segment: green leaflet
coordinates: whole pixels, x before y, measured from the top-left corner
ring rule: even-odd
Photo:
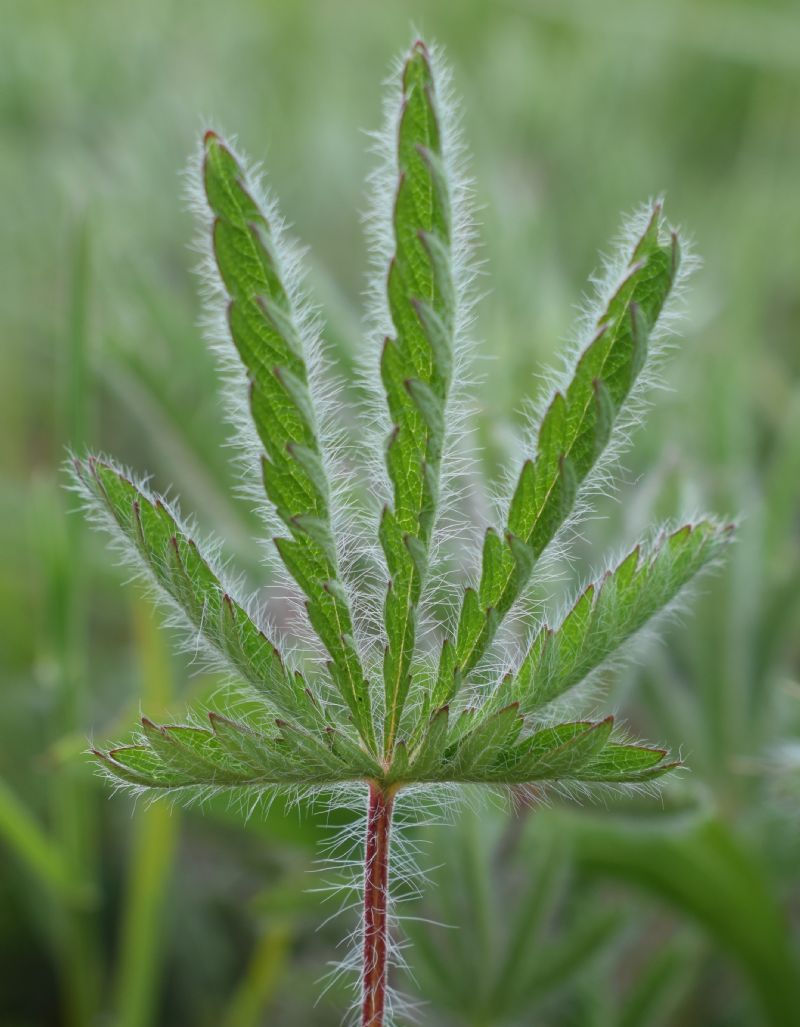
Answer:
[[[444,438],[444,414],[452,363],[452,335],[455,311],[450,254],[449,186],[443,164],[439,113],[429,56],[423,44],[415,43],[402,75],[402,103],[397,142],[398,183],[392,222],[395,246],[387,281],[388,304],[395,335],[385,341],[381,362],[381,375],[393,428],[385,457],[393,491],[393,508],[384,511],[379,534],[390,576],[385,606],[387,645],[384,663],[385,706],[384,746],[387,757],[391,754],[411,682],[411,668],[416,636],[416,610],[427,569],[427,550],[437,507],[439,474]]]
[[[484,547],[479,592],[483,623],[479,628],[471,622],[468,630],[461,630],[465,621],[475,622],[474,600],[466,594],[462,607],[455,662],[459,676],[442,671],[432,705],[448,701],[459,685],[459,678],[469,674],[487,650],[503,617],[521,594],[535,562],[569,516],[581,486],[608,445],[616,420],[646,360],[648,337],[663,308],[678,270],[679,252],[674,234],[667,245],[661,241],[665,232],[660,205],[656,205],[644,233],[631,254],[626,274],[597,323],[596,335],[577,362],[566,391],[556,393],[539,426],[535,457],[524,464],[509,507],[505,540],[490,532]]]
[[[665,750],[612,741],[613,717],[597,722],[573,722],[540,729],[517,742],[524,723],[516,701],[495,712],[470,709],[464,712],[447,735],[447,709],[440,710],[431,720],[409,774],[411,781],[455,781],[494,784],[523,784],[559,780],[618,784],[643,782],[654,779],[680,764],[668,760]]]
[[[709,521],[700,521],[661,537],[647,554],[637,545],[617,567],[585,590],[557,628],[541,627],[512,682],[512,693],[524,712],[529,712],[556,698],[577,684],[612,655],[653,617],[663,610],[704,567],[718,556],[731,535],[732,528]]]
[[[363,767],[355,767],[324,739],[281,721],[277,722],[278,732],[270,738],[243,723],[233,721],[212,712],[209,717],[211,730],[193,726],[171,725],[160,726],[142,718],[143,739],[140,744],[120,747],[105,753],[94,750],[94,755],[108,772],[130,784],[157,789],[200,787],[222,788],[265,787],[276,784],[305,783],[332,783],[360,776]],[[353,749],[346,750],[348,757]]]
[[[308,598],[308,612],[312,625],[331,656],[331,674],[366,745],[374,750],[376,745],[368,687],[353,637],[354,633],[346,594],[339,585],[335,543],[330,528],[328,485],[323,468],[300,333],[295,324],[291,301],[283,280],[270,223],[246,185],[246,175],[230,151],[215,133],[206,133],[203,172],[205,193],[213,219],[213,252],[228,299],[229,332],[250,380],[250,406],[253,422],[264,449],[262,465],[265,492],[291,534],[291,538],[274,540],[283,562]]]
[[[506,753],[498,770],[504,780],[523,782],[573,778],[590,759],[603,749],[610,737],[613,726],[613,718],[609,717],[597,723],[580,722],[539,730]]]
[[[134,546],[151,577],[163,592],[181,607],[188,620],[202,635],[211,648],[224,657],[242,678],[261,692],[274,708],[291,717],[306,720],[308,702],[286,669],[276,646],[254,623],[242,607],[227,593],[184,529],[174,518],[162,500],[137,487],[118,469],[109,463],[90,458],[86,462],[75,461],[76,473],[83,484],[113,519],[122,535]]]
[[[521,783],[552,780],[605,782],[612,783],[634,783],[652,779],[679,765],[675,762],[667,762],[665,750],[647,748],[610,741],[614,718],[609,717],[597,723],[577,722],[539,730],[506,753],[496,771],[504,781]]]

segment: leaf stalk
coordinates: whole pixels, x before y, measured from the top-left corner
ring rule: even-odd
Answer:
[[[363,956],[362,963],[362,1027],[383,1027],[387,985],[388,941],[388,890],[391,824],[395,792],[393,788],[385,789],[376,782],[371,782],[369,788],[365,851]]]

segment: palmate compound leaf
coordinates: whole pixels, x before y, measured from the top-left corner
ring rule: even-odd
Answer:
[[[157,725],[146,719],[133,744],[94,754],[110,775],[133,788],[178,792],[368,785],[362,1023],[382,1027],[385,1004],[390,830],[394,796],[402,787],[475,782],[499,788],[533,783],[642,784],[676,766],[663,749],[635,745],[614,732],[613,718],[546,722],[540,710],[605,663],[715,557],[729,532],[705,521],[663,537],[645,556],[639,548],[580,597],[558,626],[539,630],[517,672],[493,682],[486,657],[504,618],[520,598],[543,553],[571,518],[631,419],[631,407],[680,264],[678,245],[657,204],[623,260],[624,271],[592,317],[593,334],[540,418],[535,446],[508,501],[504,529],[485,533],[479,581],[450,612],[454,628],[443,642],[438,670],[417,624],[427,584],[447,572],[432,538],[439,508],[447,428],[459,420],[449,406],[458,337],[467,316],[469,230],[462,206],[465,184],[456,174],[458,147],[435,58],[417,41],[402,66],[399,102],[382,152],[390,154],[393,200],[380,228],[388,253],[383,284],[386,331],[379,367],[391,429],[385,452],[389,498],[376,530],[390,579],[383,608],[385,633],[373,627],[374,584],[379,572],[369,561],[375,538],[340,538],[321,400],[323,389],[316,334],[294,283],[295,262],[284,246],[280,221],[245,166],[213,131],[204,137],[200,187],[209,252],[211,324],[221,325],[246,380],[253,435],[241,431],[248,461],[262,466],[264,506],[280,521],[276,550],[307,599],[308,620],[328,654],[332,688],[310,687],[284,660],[168,505],[103,460],[76,461],[74,470],[81,492],[203,644],[260,697],[235,719],[215,713],[193,724]],[[340,554],[360,549],[366,569],[348,574]],[[358,631],[351,610],[350,588],[360,593]],[[385,641],[382,675],[374,656]]]
[[[378,532],[391,578],[385,605],[383,758],[375,763],[380,731],[354,634],[347,593],[340,580],[325,457],[316,423],[307,360],[317,360],[283,272],[284,258],[276,215],[229,146],[211,131],[204,138],[202,181],[218,278],[217,296],[225,311],[230,339],[249,380],[250,411],[260,443],[265,493],[290,535],[275,540],[282,559],[307,596],[309,619],[331,656],[330,671],[362,742],[357,744],[336,709],[320,706],[298,673],[287,671],[276,648],[233,597],[164,502],[135,486],[112,465],[99,460],[76,465],[85,490],[108,514],[154,578],[209,646],[243,679],[256,687],[279,716],[279,751],[314,765],[321,752],[328,772],[393,782],[479,780],[502,783],[583,775],[588,779],[637,780],[662,771],[664,754],[611,740],[609,722],[537,728],[536,711],[587,676],[672,599],[719,548],[721,533],[706,522],[668,536],[645,558],[638,549],[582,596],[557,628],[542,627],[518,671],[466,709],[453,703],[459,684],[479,662],[538,559],[573,507],[578,490],[601,459],[646,360],[648,343],[677,273],[680,252],[656,205],[626,260],[626,269],[596,320],[596,334],[540,420],[535,457],[525,464],[508,508],[506,532],[486,532],[479,588],[465,590],[455,636],[444,644],[437,683],[412,709],[417,724],[402,722],[416,648],[417,608],[428,569],[430,539],[437,506],[458,297],[453,275],[452,187],[446,128],[430,53],[416,42],[403,65],[394,151],[395,194],[389,226],[394,246],[386,277],[388,312],[394,331],[384,344],[380,371],[393,430],[385,453],[393,501],[383,512]],[[145,740],[148,753],[160,744],[161,734]]]
[[[526,716],[583,680],[665,607],[710,562],[716,559],[731,533],[731,527],[704,520],[663,535],[646,554],[639,545],[597,583],[585,590],[557,628],[543,627],[537,634],[517,674],[502,684],[479,708],[466,708],[450,722],[449,709],[443,706],[432,718],[420,742],[410,754],[404,742],[398,749],[388,772],[343,733],[328,725],[322,734],[277,722],[282,731],[277,743],[246,727],[211,717],[216,734],[225,727],[242,756],[245,743],[250,744],[249,763],[243,768],[227,765],[227,777],[213,760],[215,749],[204,750],[204,759],[194,761],[189,780],[180,745],[175,747],[177,727],[168,729],[170,746],[165,746],[161,735],[145,730],[150,746],[121,749],[105,758],[106,768],[129,782],[157,788],[203,785],[218,787],[262,786],[295,780],[289,757],[317,783],[374,778],[393,786],[411,783],[478,782],[501,785],[554,781],[645,783],[677,766],[664,750],[612,740],[613,718],[596,722],[578,721],[525,732]],[[124,509],[128,506],[130,483],[108,469],[109,483],[123,483]],[[205,738],[208,732],[192,732],[178,741]]]
[[[596,334],[540,421],[535,457],[525,464],[509,505],[506,532],[486,532],[479,588],[465,591],[455,636],[444,644],[437,683],[410,709],[416,724],[401,720],[409,690],[416,643],[417,608],[428,570],[430,539],[436,512],[459,291],[453,279],[453,217],[447,133],[430,53],[417,42],[403,65],[394,151],[395,194],[389,226],[394,246],[386,277],[388,312],[394,331],[384,344],[380,371],[393,430],[385,453],[393,501],[383,512],[378,531],[390,576],[385,608],[383,757],[375,761],[381,729],[354,637],[348,598],[339,576],[325,457],[317,428],[307,361],[317,359],[282,271],[284,259],[276,215],[233,152],[215,133],[206,133],[201,171],[219,290],[231,341],[249,380],[250,413],[260,442],[265,494],[290,534],[275,541],[284,563],[307,595],[309,619],[331,656],[330,671],[361,740],[357,742],[336,708],[321,705],[298,672],[288,672],[274,644],[260,631],[162,500],[135,486],[109,462],[91,460],[76,466],[85,491],[106,512],[154,578],[209,646],[239,676],[259,690],[280,719],[276,726],[272,773],[289,758],[342,780],[374,778],[388,784],[470,780],[506,784],[561,778],[622,781],[651,778],[669,766],[664,753],[612,740],[610,721],[540,727],[537,710],[585,678],[675,597],[680,588],[717,553],[723,533],[705,521],[664,538],[647,557],[638,548],[604,579],[586,591],[556,629],[542,627],[518,671],[466,708],[454,701],[458,686],[479,661],[545,548],[573,507],[578,490],[602,457],[646,360],[648,341],[678,272],[679,250],[657,204],[626,260],[626,269],[597,318]],[[148,737],[121,759],[158,761],[163,780],[165,753],[174,753],[175,727],[165,750],[162,733]],[[226,785],[208,760],[194,765],[194,781]]]

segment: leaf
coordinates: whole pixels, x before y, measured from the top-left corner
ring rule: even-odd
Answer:
[[[345,780],[348,776],[361,777],[361,772],[347,774],[346,766],[324,739],[286,722],[280,720],[276,722],[280,732],[278,741],[281,747],[285,749],[286,758],[302,770],[302,780],[308,783],[318,783]]]
[[[326,730],[328,743],[334,753],[341,763],[350,768],[355,772],[352,776],[360,776],[366,779],[379,779],[382,774],[382,769],[379,763],[343,730],[329,727]]]
[[[213,254],[229,301],[227,311],[231,338],[250,380],[250,409],[254,425],[264,450],[262,465],[265,492],[291,533],[291,538],[275,540],[281,559],[308,598],[309,619],[332,658],[332,676],[365,743],[374,750],[376,742],[368,686],[356,646],[351,642],[354,633],[348,600],[342,589],[334,597],[330,585],[338,581],[337,554],[330,523],[329,492],[310,394],[301,334],[289,292],[284,284],[279,250],[266,212],[261,209],[247,181],[247,175],[231,151],[214,132],[208,132],[204,141],[203,181],[207,203],[214,219],[212,234]]]
[[[662,944],[655,954],[638,974],[619,1012],[618,1027],[664,1027],[676,1018],[687,999],[690,987],[695,984],[699,974],[698,945],[685,938],[679,937],[669,943]]]
[[[535,458],[525,461],[508,509],[507,534],[530,548],[530,557],[523,565],[500,554],[496,542],[484,546],[479,594],[485,599],[485,630],[473,631],[458,644],[456,663],[465,678],[476,667],[493,639],[499,624],[523,591],[535,562],[573,511],[578,492],[609,443],[625,403],[644,365],[648,338],[669,295],[677,271],[679,258],[675,237],[664,243],[665,230],[660,205],[655,205],[645,231],[633,249],[625,275],[598,320],[595,337],[577,361],[567,388],[556,392],[539,425]],[[436,702],[449,702],[460,683],[453,678],[437,692]],[[470,601],[465,594],[463,606]]]
[[[626,406],[647,362],[648,347],[679,266],[679,253],[657,206],[573,366],[550,396],[507,506],[505,523],[485,531],[479,578],[447,608],[454,557],[444,531],[434,542],[449,424],[456,330],[466,319],[459,306],[471,273],[461,274],[470,234],[460,205],[467,187],[453,172],[459,154],[429,52],[417,41],[403,64],[393,157],[395,186],[388,227],[392,255],[385,273],[384,338],[379,371],[391,425],[384,449],[388,494],[376,531],[388,574],[379,631],[371,541],[359,534],[363,511],[347,519],[335,499],[355,500],[368,489],[328,481],[329,455],[317,422],[320,363],[315,330],[294,283],[294,258],[284,250],[277,214],[231,149],[214,132],[205,134],[202,179],[208,209],[217,324],[227,324],[232,350],[249,385],[247,398],[266,499],[285,528],[274,541],[279,557],[304,594],[308,621],[327,652],[324,688],[314,691],[299,671],[287,667],[275,645],[233,593],[216,561],[161,498],[134,484],[113,464],[92,458],[75,464],[82,491],[205,648],[258,692],[236,706],[240,720],[215,712],[200,724],[158,724],[146,718],[134,743],[94,754],[107,773],[130,787],[208,795],[231,789],[327,790],[368,784],[371,796],[367,852],[377,854],[367,874],[367,942],[375,942],[376,964],[366,958],[365,993],[382,1006],[382,897],[393,795],[406,786],[477,783],[498,787],[542,782],[635,783],[649,781],[678,765],[664,751],[615,738],[612,718],[545,725],[537,712],[610,658],[720,552],[729,532],[707,520],[661,537],[649,551],[637,546],[619,565],[581,593],[555,627],[541,625],[517,670],[491,689],[487,656],[501,624],[523,594],[540,558],[580,508],[580,496],[628,421]],[[470,930],[454,944],[456,960],[432,959],[450,996],[476,1023],[501,1022],[489,1007],[499,994],[514,1017],[523,1003],[557,987],[600,948],[617,923],[582,908],[575,924],[535,959],[523,959],[530,924],[518,919],[508,934],[507,962],[484,988],[483,963],[495,971],[489,880],[491,867],[486,826],[471,819],[457,855],[469,893]],[[520,917],[544,924],[547,879],[540,892],[522,897]],[[435,624],[449,624],[435,667]],[[657,876],[660,851],[645,851],[646,871]],[[752,875],[730,872],[726,887],[753,884]],[[347,578],[340,570],[340,551],[352,562]],[[382,683],[369,681],[382,658]],[[359,527],[358,533],[338,534],[345,522]]]
[[[471,588],[465,589],[456,639],[455,658],[459,669],[464,669],[463,659],[475,650],[486,630],[486,625],[491,613],[482,608],[478,592]]]
[[[87,495],[110,517],[114,532],[135,549],[138,564],[164,595],[177,604],[194,632],[200,632],[210,649],[225,659],[234,673],[256,688],[278,711],[303,719],[305,704],[300,701],[292,678],[287,672],[277,647],[254,623],[239,603],[224,589],[215,572],[185,528],[170,511],[163,499],[136,486],[115,465],[90,457],[85,461],[74,461],[75,473]]]
[[[541,1003],[585,973],[593,960],[602,959],[624,916],[617,910],[610,912],[595,909],[584,893],[570,903],[569,852],[557,835],[537,829],[532,837],[519,822],[510,833],[505,818],[496,822],[485,809],[479,817],[467,809],[438,845],[447,845],[438,855],[433,888],[424,896],[425,904],[408,919],[408,932],[413,942],[411,972],[421,994],[448,1012],[453,1022],[495,1025],[538,1022]]]
[[[93,749],[93,754],[107,772],[125,783],[156,789],[185,787],[193,783],[189,775],[164,767],[157,755],[149,747],[132,745],[117,748],[105,753]]]
[[[529,1004],[573,980],[577,979],[590,961],[601,956],[605,952],[611,939],[618,932],[621,925],[622,915],[620,911],[601,911],[581,919],[568,933],[545,951],[538,962],[518,984],[521,998],[525,1004]]]
[[[270,774],[273,770],[275,762],[274,743],[259,732],[242,723],[233,721],[215,712],[210,712],[209,718],[213,731],[220,746],[240,765],[256,777]]]
[[[143,717],[142,725],[147,742],[167,773],[174,773],[195,783],[206,783],[224,787],[240,783],[247,778],[247,771],[233,759],[217,741],[212,731],[194,727],[177,725],[158,726]]]
[[[634,783],[653,779],[680,765],[667,760],[665,750],[619,743],[610,741],[614,720],[610,716],[598,722],[580,721],[561,724],[537,730],[520,741],[515,741],[524,723],[515,702],[496,712],[471,708],[464,711],[454,725],[443,747],[438,738],[438,756],[428,755],[424,779],[447,781],[466,781],[496,784],[520,784],[558,780],[591,782]],[[411,768],[419,780],[421,772],[415,763]]]
[[[514,560],[510,546],[499,536],[492,527],[486,530],[483,552],[483,572],[480,584],[479,600],[481,606],[485,609],[492,607],[498,602],[502,594],[503,583],[507,578],[513,566]]]
[[[395,784],[399,782],[405,782],[409,780],[410,772],[410,766],[408,746],[407,742],[402,738],[395,746],[393,762],[387,776],[388,780]]]
[[[539,630],[516,675],[512,688],[512,696],[520,701],[523,712],[527,713],[553,700],[578,683],[616,653],[620,647],[674,600],[681,591],[699,572],[718,556],[731,536],[731,528],[711,521],[701,521],[668,534],[663,533],[649,550],[636,546],[617,567],[583,592],[557,628],[544,627]]]
[[[143,717],[143,742],[94,754],[106,771],[123,782],[141,787],[164,790],[194,787],[214,789],[237,788],[267,788],[295,783],[333,784],[361,778],[368,772],[375,772],[376,766],[367,753],[349,740],[343,732],[333,731],[335,744],[327,732],[316,733],[281,720],[276,721],[277,731],[271,738],[248,725],[212,712],[209,716],[210,730],[190,725],[157,725]]]
[[[388,272],[387,301],[395,337],[385,340],[381,363],[381,375],[393,428],[385,459],[393,494],[393,509],[382,520],[381,540],[391,580],[384,609],[388,643],[384,663],[385,720],[384,744],[387,757],[392,751],[411,684],[411,666],[416,637],[416,609],[427,570],[427,552],[438,500],[438,485],[445,430],[445,408],[451,373],[455,303],[452,274],[449,184],[439,128],[440,115],[432,66],[424,43],[415,43],[402,73],[402,105],[397,141],[397,190],[392,218],[394,252]],[[410,554],[403,554],[399,544],[407,538]]]
[[[37,882],[73,900],[76,884],[61,848],[55,844],[31,812],[11,790],[6,782],[0,777],[0,837],[34,875]]]
[[[532,955],[537,963],[542,946],[541,936],[553,911],[553,907],[564,891],[566,858],[563,845],[552,835],[543,834],[541,839],[537,839],[537,852],[532,868],[526,867],[530,881],[511,914],[510,933],[499,963],[497,975],[491,992],[490,1006],[498,1015],[511,1014],[520,1006],[520,990],[525,976],[524,971]]]

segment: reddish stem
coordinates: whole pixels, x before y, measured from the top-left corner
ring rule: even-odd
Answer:
[[[388,886],[390,831],[394,795],[372,782],[370,786],[365,851],[364,909],[363,957],[362,968],[362,1027],[383,1027],[387,982],[388,926]]]

